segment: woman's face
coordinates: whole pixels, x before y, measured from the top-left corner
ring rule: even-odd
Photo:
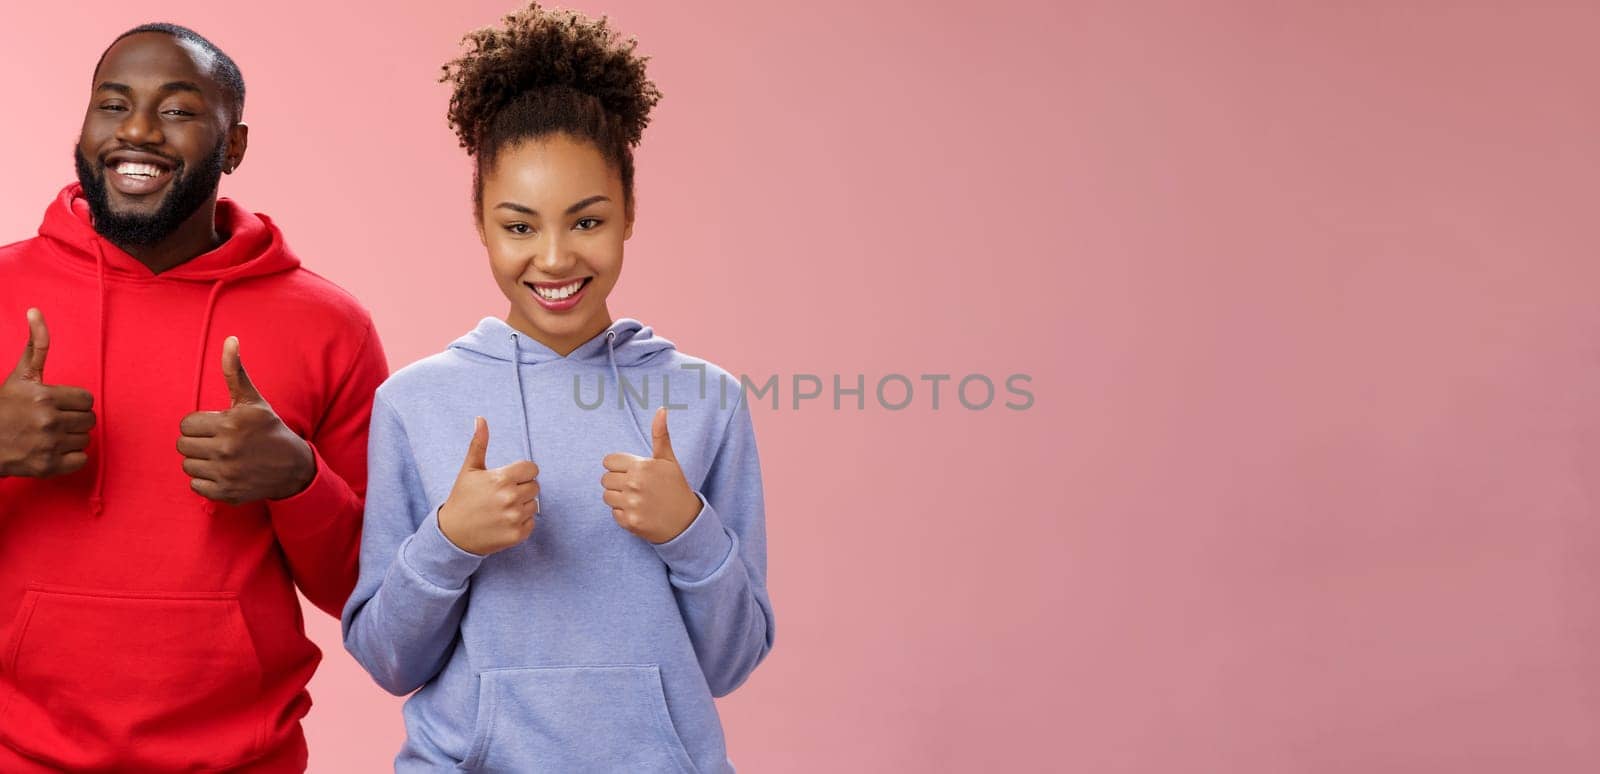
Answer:
[[[483,170],[479,230],[497,284],[511,303],[506,323],[565,356],[612,324],[606,301],[621,272],[624,242],[631,236],[632,224],[625,211],[621,178],[592,143],[559,134],[509,145],[501,150],[492,169]]]

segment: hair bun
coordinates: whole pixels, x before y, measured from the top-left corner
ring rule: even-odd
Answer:
[[[546,10],[535,2],[504,17],[501,26],[480,28],[463,37],[466,53],[444,65],[441,81],[454,83],[447,116],[463,147],[473,155],[479,151],[483,133],[501,110],[528,92],[566,88],[595,98],[630,146],[637,145],[661,93],[645,74],[646,57],[636,53],[636,39],[621,39],[604,18],[592,19],[570,10]]]

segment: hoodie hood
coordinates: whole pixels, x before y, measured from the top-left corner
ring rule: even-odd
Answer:
[[[574,363],[614,366],[622,368],[647,364],[662,353],[676,348],[670,340],[656,336],[651,328],[631,318],[623,318],[616,321],[605,331],[581,345],[565,358],[531,337],[517,331],[502,320],[486,317],[471,331],[451,343],[450,349],[468,352],[498,361],[534,364],[563,360]]]
[[[93,268],[103,261],[104,274],[115,278],[209,282],[229,282],[293,270],[300,266],[300,261],[287,247],[279,230],[266,216],[249,212],[229,198],[217,199],[215,218],[218,232],[229,236],[223,244],[159,275],[94,230],[88,204],[78,183],[73,183],[62,190],[47,209],[38,234],[54,242],[67,260],[83,261],[85,267]]]
[[[198,332],[193,379],[193,408],[198,411],[205,367],[204,352],[215,308],[226,284],[295,270],[301,263],[288,249],[278,228],[265,216],[246,211],[230,199],[218,198],[214,214],[218,233],[228,235],[222,245],[165,272],[158,274],[94,230],[88,203],[78,182],[64,187],[48,208],[38,233],[57,248],[65,261],[81,264],[81,268],[97,276],[98,359],[97,412],[99,420],[93,432],[104,440],[110,411],[106,401],[105,366],[105,343],[107,326],[107,278],[129,281],[209,283],[211,287]],[[90,506],[92,513],[100,513],[103,507],[106,454],[102,441]],[[215,511],[215,504],[208,501],[207,510]]]

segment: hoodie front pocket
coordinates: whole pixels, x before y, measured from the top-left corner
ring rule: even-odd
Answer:
[[[625,665],[494,669],[481,672],[479,703],[472,744],[462,768],[469,772],[675,772],[694,774],[695,768],[671,722],[656,665]]]
[[[75,590],[29,586],[19,608],[3,653],[4,679],[0,681],[0,740],[19,751],[66,769],[169,770],[222,769],[242,762],[259,752],[263,723],[259,703],[263,675],[234,592],[149,593]]]

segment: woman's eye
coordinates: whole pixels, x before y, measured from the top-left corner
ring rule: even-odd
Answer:
[[[590,230],[599,226],[602,222],[600,219],[592,217],[587,217],[579,220],[575,225],[581,230]]]
[[[526,224],[522,223],[516,223],[506,226],[507,230],[519,235],[526,235],[532,233],[532,228]]]

